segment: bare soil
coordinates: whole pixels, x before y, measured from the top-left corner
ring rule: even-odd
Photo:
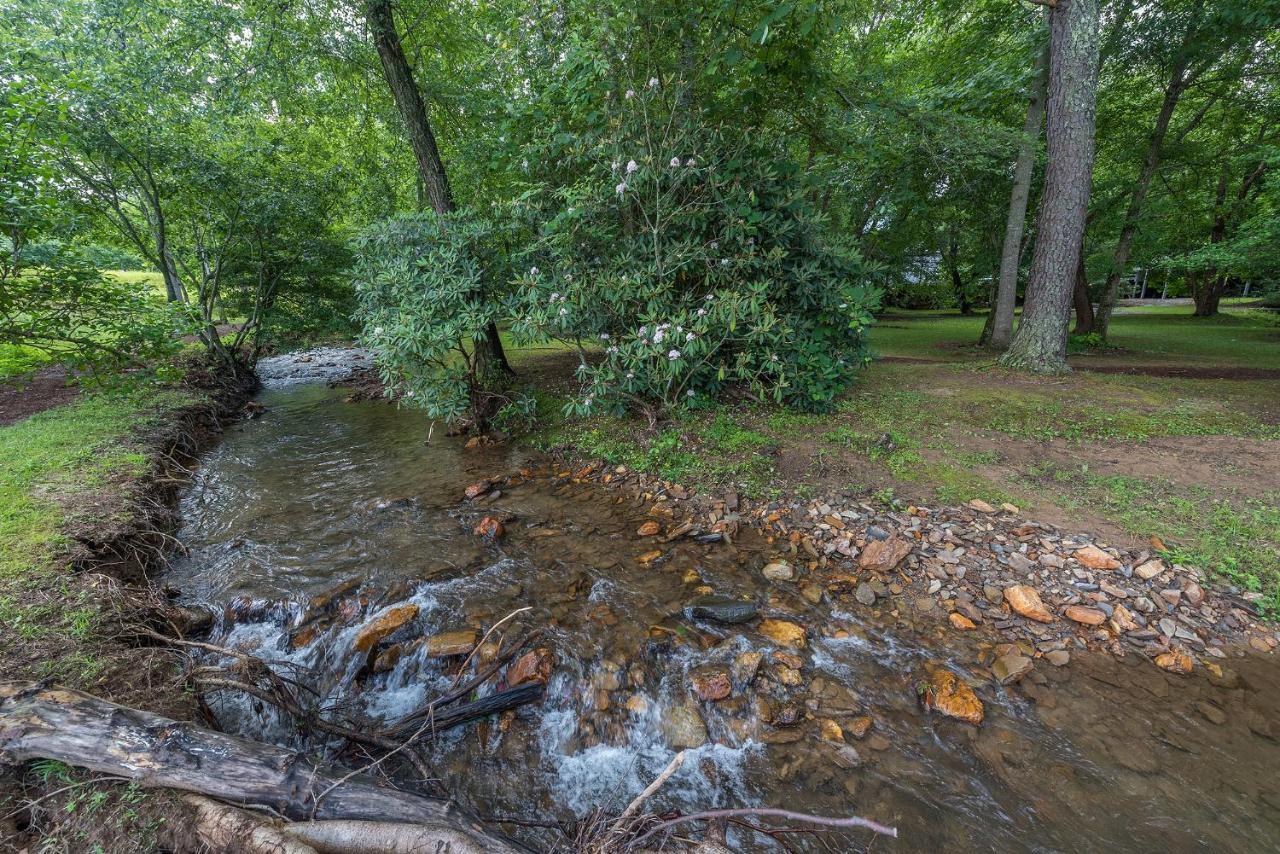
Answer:
[[[48,365],[28,376],[0,382],[0,426],[17,422],[37,413],[70,402],[81,392],[78,386],[68,384],[67,370],[61,365]]]

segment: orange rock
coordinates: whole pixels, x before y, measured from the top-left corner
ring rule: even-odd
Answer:
[[[473,484],[467,487],[464,494],[468,500],[472,500],[490,491],[492,487],[492,481],[486,479]]]
[[[461,630],[436,634],[426,640],[427,657],[445,657],[469,654],[476,645],[478,638],[478,633],[473,630]]]
[[[973,621],[958,612],[952,611],[949,616],[950,623],[956,629],[962,631],[967,631],[972,630],[976,627]]]
[[[731,685],[729,674],[723,670],[711,670],[709,671],[696,671],[690,675],[690,681],[694,692],[698,698],[704,701],[718,701],[729,697],[731,693]]]
[[[834,742],[844,742],[844,734],[842,729],[836,721],[828,718],[818,720],[820,736],[823,740]]]
[[[859,564],[861,568],[883,573],[890,572],[907,557],[912,548],[911,544],[895,535],[883,540],[871,540],[862,551],[859,557]]]
[[[1180,650],[1175,649],[1158,655],[1155,659],[1155,664],[1166,671],[1184,675],[1192,672],[1194,663],[1190,656]]]
[[[373,672],[378,673],[385,672],[393,669],[399,661],[403,653],[403,644],[397,643],[380,652],[377,656],[372,667]]]
[[[929,679],[923,686],[922,696],[926,707],[947,716],[970,723],[976,726],[981,724],[984,718],[984,706],[970,687],[952,672],[941,667],[937,667],[929,674]]]
[[[857,739],[864,738],[873,725],[873,720],[871,716],[867,715],[861,715],[850,720],[846,725],[847,731]]]
[[[1065,616],[1072,621],[1083,624],[1092,626],[1101,625],[1107,618],[1105,613],[1100,610],[1080,605],[1071,605],[1065,609]]]
[[[537,648],[522,655],[511,664],[507,672],[507,683],[509,687],[515,687],[522,684],[535,682],[544,683],[548,680],[555,663],[554,653],[548,648]]]
[[[315,638],[317,631],[315,626],[305,626],[294,632],[290,639],[290,647],[295,650],[308,646]]]
[[[383,639],[415,618],[419,612],[419,606],[415,604],[409,604],[388,609],[364,627],[357,636],[355,643],[355,649],[362,652],[367,652]]]
[[[1036,590],[1028,585],[1015,585],[1004,589],[1003,594],[1013,611],[1026,618],[1047,623],[1053,621],[1053,617],[1041,600]]]
[[[505,529],[500,520],[490,516],[486,516],[473,528],[473,535],[494,539],[501,539],[505,534]]]
[[[643,523],[638,529],[636,533],[640,536],[654,536],[660,532],[660,524],[656,521],[650,520]]]
[[[969,501],[966,506],[976,511],[988,514],[995,513],[997,509],[983,500],[975,498]]]
[[[765,619],[760,623],[759,631],[768,638],[781,645],[794,648],[804,648],[806,644],[806,634],[805,629],[793,622],[775,619]]]
[[[1093,545],[1088,545],[1074,552],[1073,557],[1084,566],[1097,570],[1112,570],[1119,569],[1121,565],[1117,559]]]
[[[653,550],[644,553],[637,558],[638,562],[643,565],[649,564],[660,558],[663,554],[661,550]]]

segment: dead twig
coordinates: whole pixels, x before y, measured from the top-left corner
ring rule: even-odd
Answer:
[[[886,826],[865,818],[854,816],[844,818],[824,817],[775,808],[735,808],[703,811],[677,817],[660,822],[644,834],[631,842],[629,847],[638,847],[652,837],[672,827],[693,821],[706,821],[723,818],[746,817],[762,817],[766,816],[832,827],[869,829],[879,834],[897,838],[897,828]]]

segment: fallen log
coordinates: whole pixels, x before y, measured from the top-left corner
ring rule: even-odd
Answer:
[[[0,758],[14,762],[53,759],[101,773],[127,778],[149,787],[163,787],[198,793],[235,804],[267,808],[292,821],[352,820],[419,824],[448,829],[455,835],[450,852],[516,852],[525,849],[487,830],[452,804],[377,784],[368,776],[347,774],[293,751],[205,729],[140,710],[127,708],[77,691],[44,685],[0,683]]]

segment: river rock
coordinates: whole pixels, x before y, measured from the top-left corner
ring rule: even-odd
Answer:
[[[992,664],[991,669],[997,680],[1006,685],[1019,681],[1033,669],[1033,663],[1030,658],[1015,652],[1011,652],[997,658]]]
[[[484,537],[488,539],[501,539],[505,534],[505,528],[500,520],[491,516],[485,516],[476,525],[473,530],[473,535]]]
[[[514,687],[527,683],[544,683],[548,680],[555,663],[554,653],[548,648],[537,648],[524,654],[515,660],[509,667],[507,673],[507,681],[508,687]]]
[[[732,690],[729,673],[719,668],[695,671],[690,674],[690,684],[696,696],[701,700],[711,702],[722,700],[730,696]]]
[[[419,608],[415,603],[391,608],[381,614],[361,629],[355,641],[355,649],[361,652],[367,652],[383,639],[418,616]]]
[[[381,651],[376,657],[372,666],[372,671],[376,673],[386,672],[392,670],[400,660],[403,654],[403,644],[396,643]]]
[[[1194,664],[1190,656],[1180,650],[1174,649],[1156,656],[1155,663],[1158,667],[1170,672],[1184,675],[1192,672]]]
[[[730,669],[730,674],[733,681],[740,686],[744,687],[750,684],[755,677],[763,657],[761,652],[749,650],[737,655]]]
[[[1166,566],[1164,562],[1158,558],[1154,558],[1145,562],[1134,569],[1134,573],[1140,578],[1144,580],[1150,580],[1160,575],[1166,570]]]
[[[1183,590],[1183,595],[1191,606],[1195,607],[1199,607],[1205,599],[1205,593],[1202,587],[1196,582],[1189,582]]]
[[[478,633],[473,630],[460,630],[436,634],[428,638],[425,645],[427,658],[444,657],[469,654],[474,648],[478,639]]]
[[[875,591],[869,583],[865,582],[858,583],[855,593],[855,599],[865,606],[870,606],[875,604],[877,597]]]
[[[676,749],[697,748],[707,741],[707,728],[696,706],[691,700],[686,699],[685,702],[668,709],[661,722],[661,729],[669,747]]]
[[[1003,596],[1014,612],[1026,618],[1045,623],[1052,622],[1053,617],[1041,600],[1036,590],[1028,585],[1015,585],[1003,589]]]
[[[925,706],[944,715],[967,722],[976,726],[982,723],[984,716],[983,705],[971,688],[951,671],[939,666],[931,671],[927,680],[922,687],[922,695]]]
[[[852,719],[846,723],[845,730],[855,738],[860,740],[864,738],[873,725],[873,718],[868,715],[861,715]]]
[[[996,512],[996,508],[983,500],[975,498],[967,502],[966,506],[981,513],[990,514]]]
[[[1100,625],[1107,620],[1107,615],[1101,610],[1080,605],[1072,605],[1067,607],[1064,613],[1067,618],[1075,622],[1092,626]]]
[[[654,520],[650,520],[643,523],[636,531],[637,535],[644,537],[657,535],[660,531],[660,524]]]
[[[1066,650],[1052,650],[1044,654],[1044,658],[1052,665],[1056,667],[1061,667],[1067,665],[1070,660],[1070,653]]]
[[[820,737],[826,741],[844,743],[844,734],[842,729],[837,722],[829,718],[823,718],[818,721]]]
[[[887,573],[891,571],[907,557],[913,547],[906,541],[894,535],[885,540],[871,540],[861,552],[858,562],[861,568],[876,572]]]
[[[793,579],[795,575],[794,569],[791,565],[784,561],[768,563],[762,570],[762,575],[767,579],[773,581],[784,581]]]
[[[952,611],[949,616],[949,621],[954,628],[961,631],[968,631],[976,628],[975,623],[970,619],[957,611]]]
[[[486,479],[470,485],[465,489],[465,497],[469,500],[473,500],[489,492],[493,485],[491,480]]]
[[[1073,556],[1078,562],[1087,567],[1096,570],[1112,570],[1119,569],[1121,565],[1118,560],[1094,545],[1089,545],[1074,551]]]
[[[754,602],[716,595],[703,595],[692,600],[685,606],[684,613],[690,619],[706,619],[728,624],[736,624],[749,621],[757,615],[757,607]]]
[[[804,628],[795,623],[777,619],[765,619],[760,623],[759,631],[771,640],[781,645],[794,648],[804,648],[806,644],[806,633]]]

